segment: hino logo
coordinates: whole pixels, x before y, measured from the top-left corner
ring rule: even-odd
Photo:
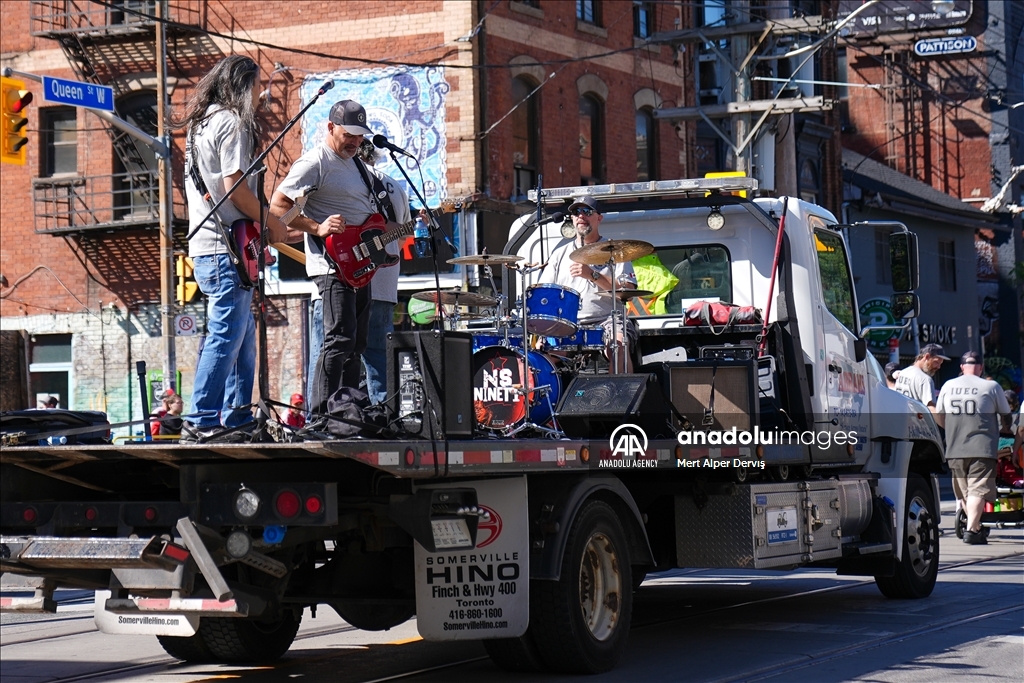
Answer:
[[[609,443],[613,456],[628,457],[634,457],[643,456],[647,450],[648,442],[647,436],[643,429],[633,424],[623,424],[616,428],[612,433],[609,439]]]

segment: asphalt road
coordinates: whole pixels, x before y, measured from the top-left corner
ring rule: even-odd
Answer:
[[[836,576],[829,571],[759,572],[712,570],[679,570],[650,576],[636,595],[632,630],[625,655],[616,670],[586,681],[676,681],[699,682],[752,681],[878,681],[901,683],[956,681],[1024,681],[1024,530],[993,530],[989,546],[966,546],[953,536],[951,507],[945,502],[939,582],[931,598],[919,601],[887,601],[869,579]],[[169,683],[231,679],[246,682],[301,680],[361,683],[389,680],[469,682],[584,680],[576,677],[510,675],[493,666],[479,643],[424,643],[417,635],[414,620],[383,634],[354,630],[324,606],[313,620],[307,610],[297,642],[282,660],[272,667],[188,666],[169,658],[151,636],[110,636],[94,630],[90,593],[65,591],[57,615],[3,615],[0,625],[0,680],[4,683],[32,683],[48,681],[157,681]]]

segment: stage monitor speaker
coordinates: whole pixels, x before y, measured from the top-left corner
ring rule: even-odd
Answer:
[[[710,408],[711,389],[713,380],[715,397],[712,429],[750,431],[758,420],[757,384],[755,380],[755,363],[753,359],[741,360],[703,360],[680,363],[663,363],[647,365],[641,368],[657,375],[664,386],[669,387],[669,396],[677,411],[687,418],[698,429],[702,428],[705,411]]]
[[[432,439],[431,423],[434,438],[442,438],[442,429],[450,437],[471,437],[473,432],[474,418],[472,398],[473,377],[472,370],[472,336],[466,333],[444,332],[443,364],[441,334],[438,330],[395,332],[388,334],[387,353],[387,367],[389,406],[398,419],[397,426],[411,436]],[[421,363],[420,348],[424,354]]]
[[[559,426],[570,438],[606,438],[620,425],[630,423],[640,426],[650,438],[661,437],[671,438],[675,436],[669,418],[669,408],[653,374],[621,374],[617,375],[578,375],[567,387],[556,409],[556,418]]]

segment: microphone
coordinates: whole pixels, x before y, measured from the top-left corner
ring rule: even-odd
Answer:
[[[542,218],[540,224],[553,223],[558,223],[563,222],[565,218],[565,214],[562,212],[557,212],[549,216]]]
[[[334,87],[334,81],[330,80],[323,84],[318,91],[318,95],[323,95]]]
[[[383,134],[377,134],[372,137],[372,142],[374,146],[380,149],[386,149],[392,152],[405,155],[411,158],[415,159],[414,155],[391,142]]]

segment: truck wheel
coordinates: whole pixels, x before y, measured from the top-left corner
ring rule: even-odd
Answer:
[[[536,581],[531,584],[531,630],[544,662],[551,671],[593,674],[608,671],[616,665],[626,644],[631,617],[632,601],[631,567],[626,536],[616,511],[604,501],[593,501],[584,505],[576,517],[568,536],[559,581]]]
[[[342,619],[358,629],[368,631],[383,631],[403,623],[412,617],[415,613],[415,607],[411,604],[381,603],[364,603],[358,604],[352,603],[336,602],[330,604]]]
[[[783,482],[788,480],[790,476],[790,470],[789,465],[782,465],[772,466],[768,468],[771,479],[777,482]]]
[[[302,615],[291,610],[284,610],[275,621],[258,621],[253,619],[233,618],[215,618],[205,617],[201,619],[198,634],[218,662],[255,663],[276,660],[288,650],[296,635]]]
[[[485,649],[492,661],[499,667],[507,671],[528,673],[544,671],[544,662],[536,645],[530,629],[518,638],[487,639],[482,641]]]
[[[192,637],[157,636],[159,643],[168,654],[183,661],[193,663],[208,663],[215,662],[216,658],[205,644],[201,634],[197,631]]]
[[[939,560],[939,518],[931,489],[920,475],[910,473],[907,484],[905,528],[902,557],[892,577],[876,576],[875,581],[880,591],[888,598],[901,599],[919,599],[930,595],[936,582]]]

